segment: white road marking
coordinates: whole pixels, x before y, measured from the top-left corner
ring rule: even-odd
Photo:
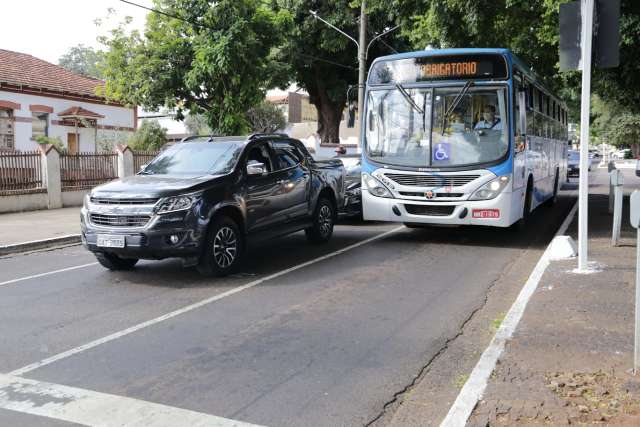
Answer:
[[[456,400],[439,426],[444,427],[462,427],[466,425],[468,419],[487,386],[488,380],[496,365],[497,361],[503,353],[506,342],[511,338],[522,316],[530,298],[535,291],[546,269],[550,263],[550,250],[551,244],[549,244],[522,289],[514,303],[507,314],[489,345],[483,353],[460,392]],[[554,236],[564,235],[577,211],[578,205],[577,200]]]
[[[126,397],[12,376],[0,374],[0,408],[79,424],[95,426],[143,426],[148,427],[181,426],[232,427],[257,427],[256,425],[189,410],[154,403]]]
[[[19,282],[33,279],[43,277],[50,275],[55,274],[66,272],[88,267],[93,266],[99,264],[96,262],[91,263],[70,267],[34,275],[18,278],[2,282],[0,282],[0,286],[3,286]]]
[[[261,278],[200,301],[163,315],[87,343],[10,372],[9,375],[19,376],[42,367],[117,339],[156,324],[207,305],[256,286],[260,284],[333,257],[387,236],[405,228],[401,226],[348,246],[328,254],[315,258],[311,260]]]

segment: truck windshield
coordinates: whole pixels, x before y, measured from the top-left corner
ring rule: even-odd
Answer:
[[[471,87],[454,103],[455,99],[461,94],[460,87],[438,88],[420,88],[406,89],[406,94],[401,94],[398,89],[383,89],[369,92],[368,109],[366,117],[366,130],[367,154],[372,159],[386,164],[417,167],[453,167],[490,162],[500,159],[508,152],[508,130],[504,88]],[[412,104],[405,99],[407,93],[422,111],[418,111]]]
[[[149,163],[141,174],[156,175],[189,175],[193,176],[226,174],[232,171],[242,151],[241,145],[233,142],[185,142],[176,144],[165,150]]]

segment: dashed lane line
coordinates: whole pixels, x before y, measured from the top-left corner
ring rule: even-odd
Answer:
[[[85,264],[51,271],[19,278],[8,280],[9,281],[0,282],[0,287],[3,286],[29,280],[47,276],[50,275],[66,272],[75,270],[89,267],[94,266],[98,264],[98,262],[94,262]]]
[[[18,377],[0,374],[0,408],[27,414],[35,415],[84,425],[99,426],[127,426],[162,427],[167,426],[224,427],[258,427],[256,425],[204,413],[121,396]]]
[[[271,280],[336,256],[385,237],[389,235],[398,232],[406,227],[400,226],[330,253],[253,281],[192,304],[155,318],[95,340],[80,346],[76,347],[10,372],[9,375],[20,376],[26,373],[104,344],[175,317],[189,312],[249,289]]]

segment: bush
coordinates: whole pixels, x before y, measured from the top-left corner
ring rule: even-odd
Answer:
[[[271,103],[265,101],[252,108],[247,112],[246,117],[252,128],[253,132],[268,133],[284,129],[287,125],[287,121],[282,111],[278,107]]]
[[[58,151],[60,153],[64,152],[66,151],[66,147],[64,145],[62,141],[59,137],[50,137],[42,135],[38,135],[40,136],[36,136],[35,140],[38,144],[45,145],[50,144],[54,146]]]
[[[144,120],[138,129],[130,138],[128,144],[133,150],[144,151],[158,151],[167,143],[167,130],[160,125],[158,121],[154,120]]]

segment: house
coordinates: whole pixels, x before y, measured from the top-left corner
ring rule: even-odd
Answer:
[[[105,83],[102,81],[82,76],[50,63],[27,54],[0,49],[0,150],[14,150],[25,151],[37,149],[36,139],[40,136],[58,138],[69,153],[105,151],[110,151],[115,144],[126,142],[131,133],[135,131],[137,124],[137,110],[106,99],[96,94],[96,89]]]
[[[309,102],[309,96],[301,93],[288,91],[286,94],[268,94],[266,98],[267,102],[274,104],[283,112],[289,124],[312,122],[317,122],[317,111],[314,105]]]

